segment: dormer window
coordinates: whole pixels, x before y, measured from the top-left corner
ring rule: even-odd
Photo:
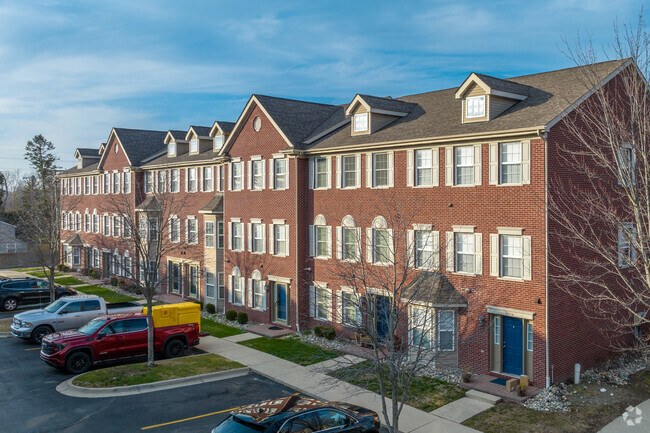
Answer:
[[[214,150],[220,150],[223,145],[223,135],[216,135],[214,138]]]
[[[79,169],[83,168],[83,160],[82,158],[78,158],[77,161],[77,168]]]
[[[368,113],[361,113],[359,114],[355,114],[354,117],[354,132],[364,132],[368,130]]]
[[[198,151],[198,138],[195,138],[190,141],[190,153],[197,153]]]
[[[485,116],[485,94],[480,96],[470,97],[466,98],[466,118],[470,118],[483,117]]]
[[[174,142],[170,142],[168,146],[168,155],[171,156],[176,156],[176,143]]]

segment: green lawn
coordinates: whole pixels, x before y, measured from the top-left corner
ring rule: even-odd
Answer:
[[[313,364],[341,356],[337,353],[314,345],[303,343],[298,337],[276,338],[270,338],[262,337],[238,343],[252,348],[304,366]]]
[[[84,284],[84,282],[80,280],[75,277],[70,276],[67,276],[63,277],[55,278],[55,283],[66,286],[70,286]]]
[[[95,370],[84,374],[74,379],[73,384],[79,386],[93,388],[116,387],[149,383],[178,378],[229,370],[244,367],[243,365],[214,354],[207,354],[157,361],[154,367],[147,367],[146,362],[142,363],[122,365]]]
[[[34,267],[32,268],[26,268],[12,269],[13,271],[20,272],[30,272],[39,270],[42,268]]]
[[[206,332],[215,337],[222,338],[235,335],[241,334],[245,332],[237,328],[213,321],[205,318],[201,318],[201,331]]]
[[[74,289],[80,292],[87,294],[92,294],[100,296],[104,298],[106,302],[110,303],[115,302],[119,302],[134,301],[138,299],[136,298],[120,294],[116,292],[106,288],[100,286],[92,285],[86,285],[88,286],[77,287]]]
[[[422,376],[419,376],[413,379],[408,391],[406,400],[406,404],[427,412],[429,412],[460,398],[464,396],[466,391],[455,385],[447,382],[440,379]],[[370,372],[371,365],[369,360],[359,364],[334,371],[331,375],[353,384],[367,389],[375,393],[379,393],[379,382],[376,375]],[[392,387],[385,381],[385,389],[386,395],[390,397]]]
[[[30,275],[40,278],[47,278],[46,273],[41,270],[38,271],[26,272]],[[64,275],[63,273],[56,272],[55,271],[54,276],[57,277]]]
[[[8,318],[6,319],[0,319],[0,332],[11,332],[10,327],[13,320],[13,318]]]

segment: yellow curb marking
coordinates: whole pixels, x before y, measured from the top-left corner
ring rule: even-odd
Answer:
[[[240,407],[232,408],[220,411],[209,413],[188,418],[159,424],[145,427],[141,428],[141,430],[145,430],[160,427],[169,425],[183,422],[201,418],[214,415],[232,411],[237,409]]]
[[[26,351],[41,350],[41,348],[39,347],[37,348],[23,349]]]

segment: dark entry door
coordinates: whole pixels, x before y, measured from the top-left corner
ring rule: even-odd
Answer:
[[[389,329],[390,301],[388,297],[376,295],[375,298],[375,309],[374,309],[376,325],[377,335],[380,340],[384,340],[388,337]]]
[[[523,323],[522,319],[508,317],[504,317],[503,322],[503,331],[504,335],[503,348],[503,372],[514,375],[521,375],[523,371]]]
[[[274,283],[275,293],[275,322],[286,323],[288,320],[288,285],[281,283]]]

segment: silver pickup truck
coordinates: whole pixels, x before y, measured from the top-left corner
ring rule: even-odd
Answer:
[[[143,311],[143,306],[137,302],[105,303],[103,298],[93,295],[79,295],[63,297],[41,309],[27,311],[14,315],[11,330],[12,335],[24,339],[30,339],[36,342],[40,343],[43,337],[48,334],[73,329],[77,329],[96,317],[108,314],[139,313]]]

